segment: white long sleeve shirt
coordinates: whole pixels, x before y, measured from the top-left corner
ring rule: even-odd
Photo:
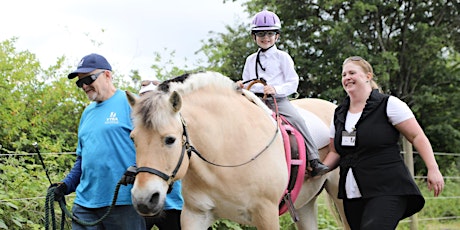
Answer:
[[[260,52],[259,60],[264,70],[257,64],[259,79],[262,78],[266,80],[268,85],[270,85],[274,87],[276,91],[275,97],[286,97],[296,92],[299,84],[299,77],[295,70],[293,61],[288,53],[277,49],[278,47],[274,46],[264,52]],[[243,82],[257,78],[255,69],[256,67],[257,52],[247,57],[243,71],[243,75],[242,76]],[[250,90],[255,93],[263,93],[263,85],[259,83],[253,85]]]

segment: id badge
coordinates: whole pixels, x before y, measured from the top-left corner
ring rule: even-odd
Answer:
[[[342,131],[342,146],[355,146],[356,136],[356,131],[353,131],[350,133],[346,131]]]

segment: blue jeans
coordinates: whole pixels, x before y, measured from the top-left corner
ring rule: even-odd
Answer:
[[[144,218],[137,213],[132,205],[120,205],[113,207],[110,213],[100,224],[93,226],[85,226],[81,225],[74,221],[72,221],[72,229],[75,230],[145,230],[145,223]],[[101,218],[107,211],[108,207],[96,208],[86,208],[81,206],[77,204],[74,204],[72,210],[74,216],[80,220],[87,222],[92,222],[97,220]]]

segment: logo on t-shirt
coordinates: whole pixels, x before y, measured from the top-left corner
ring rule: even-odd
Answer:
[[[105,124],[118,124],[118,117],[117,119],[116,114],[115,112],[111,112],[108,118],[106,118]]]

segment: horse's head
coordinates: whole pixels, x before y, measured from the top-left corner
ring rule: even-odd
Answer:
[[[171,93],[161,89],[147,93],[139,98],[129,92],[125,92],[133,109],[134,130],[131,132],[131,136],[134,141],[136,148],[136,155],[137,173],[134,185],[132,191],[132,198],[133,204],[136,209],[141,215],[150,216],[156,215],[162,211],[167,192],[174,181],[183,177],[188,166],[188,158],[186,150],[186,136],[184,132],[184,124],[179,113],[182,103],[181,96],[175,91]]]

